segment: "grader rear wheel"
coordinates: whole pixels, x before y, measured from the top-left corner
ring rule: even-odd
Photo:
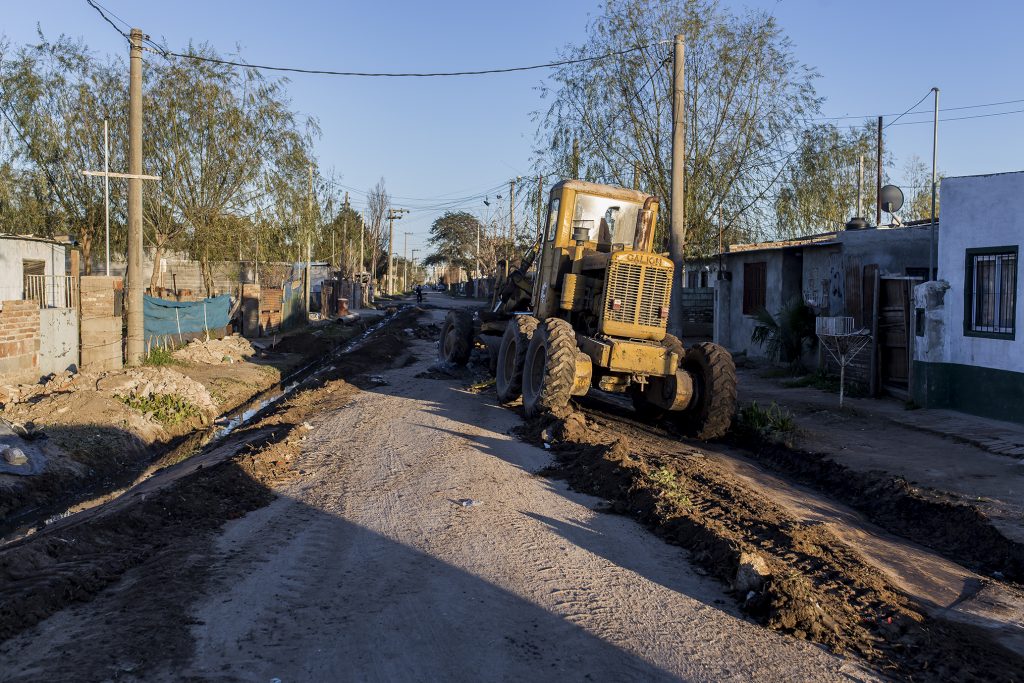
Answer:
[[[522,393],[523,373],[528,346],[539,324],[538,320],[531,315],[515,315],[506,326],[497,355],[495,378],[497,397],[503,403],[509,403],[519,398]]]
[[[472,315],[468,311],[458,310],[451,310],[447,314],[440,333],[438,351],[440,361],[457,366],[464,366],[468,362],[473,345],[474,327]]]
[[[687,351],[681,367],[690,373],[694,383],[696,403],[680,414],[680,426],[687,435],[703,440],[721,437],[728,432],[734,414],[737,394],[735,366],[731,354],[721,346],[707,342],[693,345]]]
[[[524,411],[529,418],[549,410],[567,405],[572,394],[576,369],[577,346],[574,331],[567,321],[556,318],[548,318],[534,333],[527,350],[524,367],[522,388]]]

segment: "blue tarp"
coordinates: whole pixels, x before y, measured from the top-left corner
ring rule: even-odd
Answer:
[[[196,333],[225,327],[229,324],[230,302],[230,295],[223,295],[192,302],[179,302],[148,296],[144,296],[144,336],[147,343],[154,339],[161,340],[165,337],[176,337],[180,334]]]

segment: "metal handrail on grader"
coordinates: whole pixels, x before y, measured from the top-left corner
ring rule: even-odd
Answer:
[[[735,365],[728,351],[714,343],[696,343],[687,348],[667,330],[674,265],[671,260],[653,250],[658,198],[641,192],[576,180],[564,180],[550,191],[546,228],[538,243],[525,255],[520,265],[500,280],[489,308],[475,312],[450,310],[442,327],[438,353],[442,362],[465,365],[475,344],[488,348],[499,400],[506,404],[521,398],[528,418],[567,405],[572,396],[583,396],[593,388],[612,393],[629,393],[635,409],[650,420],[672,416],[685,434],[701,439],[717,438],[729,430],[736,403]],[[539,252],[539,261],[531,278],[530,271]]]

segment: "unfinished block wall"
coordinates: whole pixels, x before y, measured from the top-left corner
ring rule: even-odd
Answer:
[[[122,343],[122,318],[117,303],[123,290],[122,280],[118,277],[96,276],[82,276],[80,285],[81,307],[81,366],[84,371],[98,371],[118,369],[123,366]]]
[[[40,317],[39,306],[35,301],[15,300],[1,302],[0,319],[0,376],[15,376],[28,373],[37,366],[40,343]]]

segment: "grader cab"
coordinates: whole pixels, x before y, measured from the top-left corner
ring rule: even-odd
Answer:
[[[686,433],[705,440],[723,435],[730,426],[736,398],[735,367],[728,351],[712,343],[699,343],[685,349],[679,339],[667,332],[673,272],[673,261],[653,250],[658,198],[641,192],[569,179],[551,189],[546,229],[539,242],[540,259],[531,282],[527,274],[533,260],[532,251],[519,268],[509,274],[503,296],[474,321],[464,312],[452,312],[445,323],[439,348],[444,361],[464,363],[475,340],[490,348],[499,401],[512,402],[521,396],[526,414],[531,416],[566,405],[573,396],[580,396],[595,388],[608,392],[629,394],[638,413],[657,419],[673,412]],[[524,294],[531,292],[528,306]]]

